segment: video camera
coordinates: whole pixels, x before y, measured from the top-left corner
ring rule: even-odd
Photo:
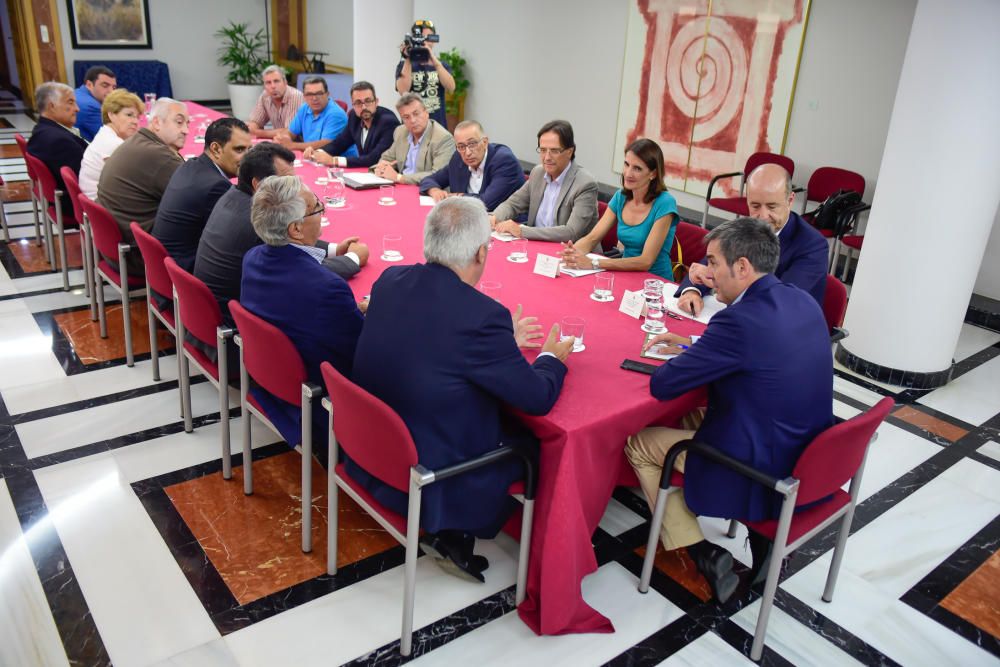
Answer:
[[[409,34],[404,36],[404,42],[403,53],[404,57],[408,57],[413,64],[422,64],[430,61],[430,52],[424,43],[438,43],[441,39],[436,33],[432,20],[417,20],[414,23]],[[425,36],[422,31],[428,28],[435,32]]]

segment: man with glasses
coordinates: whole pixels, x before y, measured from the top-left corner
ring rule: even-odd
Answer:
[[[510,197],[496,208],[491,218],[491,223],[496,231],[527,239],[558,242],[575,241],[586,235],[597,223],[597,182],[591,174],[575,163],[575,147],[573,129],[568,121],[554,120],[545,124],[538,132],[538,152],[541,163],[533,168],[527,181]],[[527,214],[527,222],[522,225],[513,219]]]
[[[449,196],[471,196],[481,199],[488,210],[492,210],[524,184],[523,171],[516,157],[506,145],[490,143],[479,122],[467,119],[456,126],[454,135],[456,151],[446,166],[421,181],[420,192],[431,196],[437,203]]]
[[[309,147],[316,148],[323,146],[338,136],[347,124],[347,114],[330,98],[326,81],[321,77],[310,77],[304,81],[303,94],[306,104],[300,107],[286,130],[278,130],[273,139],[290,150],[304,150]],[[356,156],[356,149],[352,146],[347,154]]]
[[[455,150],[454,139],[447,129],[430,117],[422,99],[416,93],[408,93],[401,96],[396,105],[403,124],[394,131],[392,144],[383,154],[373,170],[376,175],[398,183],[417,184],[434,172],[446,167]]]
[[[253,137],[272,138],[281,130],[287,128],[304,101],[303,94],[295,88],[288,86],[284,69],[278,65],[271,65],[263,70],[262,75],[264,91],[260,96],[247,122]],[[272,129],[264,129],[269,122]]]
[[[352,111],[348,113],[346,126],[335,139],[321,148],[306,148],[303,154],[304,159],[311,159],[328,166],[349,167],[372,167],[393,142],[393,131],[401,124],[392,111],[379,105],[374,86],[366,81],[358,81],[351,86],[350,91],[352,106]],[[356,155],[350,155],[351,148],[356,151]]]

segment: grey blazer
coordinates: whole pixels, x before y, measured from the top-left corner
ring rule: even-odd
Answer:
[[[530,240],[553,241],[576,241],[589,233],[598,220],[597,209],[598,188],[596,178],[573,162],[569,167],[557,200],[554,226],[546,228],[535,228],[536,217],[545,191],[544,168],[540,163],[532,169],[528,181],[495,209],[494,215],[497,221],[513,219],[528,211],[527,223],[521,226],[522,237]]]
[[[443,127],[431,118],[425,131],[425,136],[418,152],[416,163],[416,169],[414,173],[402,175],[401,182],[408,184],[418,184],[426,177],[447,166],[455,150],[455,144],[452,135]],[[404,125],[400,125],[393,131],[393,143],[381,156],[380,160],[396,161],[396,171],[402,173],[409,147],[408,140],[409,133]]]

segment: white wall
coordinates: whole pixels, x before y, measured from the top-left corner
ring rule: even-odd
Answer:
[[[1000,209],[999,207],[993,222],[992,232],[987,245],[974,289],[974,293],[994,299],[1000,300]]]
[[[483,122],[493,140],[508,144],[521,159],[533,159],[537,128],[551,118],[562,117],[573,122],[581,163],[605,184],[619,181],[611,166],[621,160],[613,152],[627,19],[627,0],[582,3],[575,0],[509,0],[503,3],[471,3],[458,0],[414,0],[414,15],[434,20],[442,37],[441,49],[456,46],[466,55],[472,86],[465,114]],[[863,173],[868,184],[867,201],[875,184],[916,0],[813,0],[785,152],[797,162],[795,181],[804,184],[815,167],[831,164]],[[702,198],[675,192],[680,205],[701,210]]]
[[[239,23],[249,22],[252,30],[265,27],[265,0],[215,0],[208,2],[201,0],[149,0],[149,14],[153,49],[73,49],[65,2],[53,3],[58,10],[67,75],[73,86],[73,60],[160,60],[168,64],[174,96],[179,99],[209,100],[214,99],[229,99],[225,69],[216,64],[218,42],[213,33],[231,21]]]
[[[328,64],[353,67],[353,0],[307,0],[306,13],[306,31],[308,50],[326,52],[330,55],[324,57],[324,61]]]

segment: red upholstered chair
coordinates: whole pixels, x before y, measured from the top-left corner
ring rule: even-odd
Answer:
[[[164,264],[168,254],[160,241],[147,232],[137,223],[133,222],[130,226],[143,259],[145,270],[145,283],[153,381],[160,381],[158,353],[157,321],[161,322],[168,331],[177,338],[175,327],[175,315],[172,305],[168,308],[162,308],[153,296],[154,292],[164,298],[172,301],[173,284]],[[180,363],[181,354],[177,353],[179,378],[182,370]],[[180,344],[175,342],[176,349],[180,350]]]
[[[29,153],[25,157],[26,162],[30,164],[39,186],[41,219],[48,247],[49,262],[53,272],[57,271],[54,254],[53,238],[56,233],[59,238],[59,264],[62,273],[64,290],[69,291],[69,284],[66,247],[64,234],[65,230],[65,223],[62,210],[62,200],[65,195],[63,191],[57,189],[55,178],[44,163]]]
[[[328,476],[329,517],[328,542],[328,574],[336,574],[337,534],[337,486],[352,498],[406,548],[403,613],[400,653],[408,657],[412,650],[412,626],[422,489],[435,482],[478,469],[519,455],[508,447],[500,447],[482,456],[442,469],[431,471],[420,465],[415,445],[408,429],[396,412],[382,401],[347,379],[328,363],[323,363],[321,368],[329,396],[323,403],[330,413],[329,459],[331,466]],[[516,589],[516,604],[524,600],[537,475],[535,462],[525,458],[526,479],[511,486],[508,493],[524,497]],[[344,464],[333,465],[338,459],[338,447],[343,447],[347,455],[362,468],[383,482],[408,495],[408,510],[406,518],[385,507],[347,474]]]
[[[347,112],[348,110],[348,104],[343,100],[339,99],[335,99],[335,103],[344,111]]]
[[[601,242],[604,251],[604,255],[611,258],[620,257],[622,253],[618,247],[617,224],[613,224],[604,237]],[[598,222],[603,217],[608,208],[608,203],[598,200],[597,205]]]
[[[704,258],[706,253],[704,238],[708,234],[708,230],[695,224],[680,221],[675,232],[674,243],[671,249],[671,266],[680,263],[688,267]]]
[[[22,155],[25,159],[25,164],[31,186],[30,191],[35,230],[36,245],[40,246],[42,243],[42,237],[39,213],[41,208],[40,195],[40,189],[36,178],[32,164],[25,158],[28,154],[27,147],[27,140],[19,133],[15,133],[14,137]]]
[[[832,251],[833,255],[830,269],[831,273],[835,271],[837,261],[842,251],[845,255],[845,262],[841,277],[843,281],[847,280],[853,255],[852,251],[857,251],[859,258],[865,235],[856,233],[860,214],[865,211],[870,210],[871,206],[867,204],[862,203],[845,213],[838,227]]]
[[[231,479],[230,432],[230,418],[228,388],[227,346],[234,336],[234,329],[224,326],[219,305],[208,287],[200,280],[177,265],[173,258],[167,257],[163,262],[173,287],[173,309],[175,316],[175,337],[178,342],[177,354],[179,358],[179,382],[182,410],[186,432],[193,432],[189,363],[194,365],[218,391],[219,400],[223,473],[225,479]],[[186,338],[186,333],[208,348],[216,348],[217,360],[213,361],[205,352]]]
[[[105,282],[121,295],[127,366],[132,367],[134,363],[130,310],[131,296],[142,296],[143,279],[127,275],[126,257],[132,250],[131,246],[123,242],[123,238],[115,220],[109,211],[81,193],[79,200],[90,229],[93,246],[92,254],[95,259],[92,291],[96,293],[101,337],[107,338],[107,327],[103,283]],[[108,261],[107,257],[117,257],[121,272]]]
[[[756,152],[749,157],[742,172],[735,172],[717,175],[712,178],[709,184],[701,226],[706,229],[709,209],[714,207],[739,216],[748,216],[748,211],[744,192],[747,177],[754,169],[763,164],[771,163],[778,164],[787,170],[790,177],[794,175],[794,160],[783,155],[765,152]],[[740,176],[740,193],[738,197],[712,197],[713,188],[719,180]]]
[[[72,203],[74,214],[74,221],[81,231],[82,237],[81,244],[83,265],[85,281],[85,293],[90,298],[91,314],[91,320],[95,322],[97,318],[96,309],[96,296],[92,288],[93,282],[93,259],[91,255],[92,248],[89,236],[89,231],[79,198],[82,193],[79,184],[77,174],[68,167],[64,166],[59,170],[66,187],[67,195]]]
[[[832,343],[842,340],[848,336],[849,332],[842,328],[847,306],[848,296],[846,286],[834,276],[828,274],[824,293],[823,310],[830,334]]]
[[[301,493],[302,523],[301,546],[303,552],[312,552],[312,473],[313,451],[312,416],[323,393],[322,388],[308,381],[305,366],[295,346],[281,330],[246,309],[237,300],[229,300],[230,311],[239,332],[235,339],[240,351],[240,385],[241,391],[244,492],[248,495],[252,494],[252,448],[250,426],[251,415],[257,417],[274,432],[278,432],[261,406],[248,391],[250,378],[270,394],[300,408],[302,429],[301,440],[302,467],[301,474]],[[335,517],[330,520],[336,525]]]
[[[702,442],[687,440],[678,443],[668,452],[653,515],[639,587],[640,592],[647,593],[668,492],[672,486],[683,486],[683,476],[672,469],[679,453],[686,450],[729,468],[773,490],[783,497],[779,519],[746,523],[747,528],[774,542],[750,657],[757,662],[761,658],[768,619],[775,595],[783,558],[837,521],[841,522],[837,542],[823,595],[823,601],[831,602],[850,530],[869,445],[876,437],[876,430],[895,404],[888,396],[865,412],[831,427],[819,434],[803,451],[790,476],[782,480],[775,479],[737,460]],[[843,491],[841,487],[850,480],[849,492]],[[814,504],[798,513],[795,508]]]

